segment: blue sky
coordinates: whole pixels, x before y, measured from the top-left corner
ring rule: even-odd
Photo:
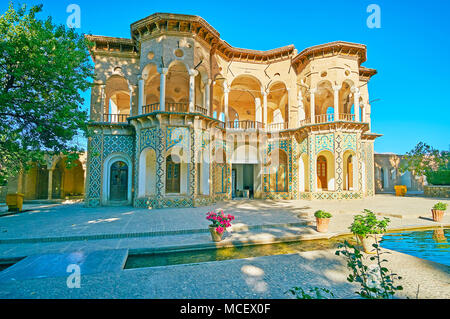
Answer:
[[[69,14],[65,11],[69,4],[78,4],[81,9],[81,33],[130,38],[130,24],[155,12],[168,12],[200,15],[221,34],[221,38],[236,47],[263,50],[294,44],[299,51],[310,46],[338,40],[367,44],[368,56],[364,66],[377,69],[379,73],[374,76],[369,84],[370,100],[381,99],[372,104],[372,131],[384,135],[375,142],[375,152],[405,153],[422,141],[442,150],[450,148],[450,37],[450,1],[363,0],[333,1],[329,0],[315,1],[237,1],[233,0],[221,1],[144,1],[130,0],[124,1],[45,0],[20,2],[31,4],[44,3],[43,17],[51,15],[56,23],[65,23]],[[366,7],[373,3],[381,7],[381,29],[369,29],[366,24],[367,16]],[[0,0],[0,11],[5,12],[9,1]],[[85,93],[87,107],[89,104],[89,93]]]

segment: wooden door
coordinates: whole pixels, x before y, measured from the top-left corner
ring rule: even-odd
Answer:
[[[172,160],[172,156],[168,156],[166,163],[166,193],[180,193],[180,163],[177,163]]]
[[[317,160],[317,177],[318,189],[326,190],[328,189],[327,184],[327,162],[325,157],[323,156],[319,156]]]
[[[348,186],[347,190],[352,190],[353,188],[353,168],[352,155],[350,155],[347,161],[347,180]]]
[[[121,161],[117,161],[111,166],[110,179],[110,201],[122,201],[127,200],[128,196],[128,167],[126,163]]]

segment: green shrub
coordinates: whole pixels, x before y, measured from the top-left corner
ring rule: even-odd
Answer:
[[[436,203],[433,207],[433,209],[437,210],[444,211],[447,209],[447,204],[442,202],[440,202]]]
[[[354,216],[354,220],[350,228],[350,229],[354,234],[363,236],[364,238],[368,234],[378,234],[385,233],[387,226],[390,221],[389,218],[385,218],[382,220],[378,220],[373,212],[369,210],[365,209],[364,211],[365,215],[358,215]]]
[[[427,181],[429,184],[436,185],[450,185],[450,170],[440,170],[436,171],[429,171],[425,173],[426,178],[427,176]]]
[[[315,212],[314,216],[317,218],[331,218],[332,216],[332,214],[322,210],[319,210]]]

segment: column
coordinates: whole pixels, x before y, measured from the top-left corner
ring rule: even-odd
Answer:
[[[162,68],[159,73],[160,73],[160,111],[165,111],[165,98],[166,80],[166,75],[168,71],[168,68]]]
[[[224,107],[225,123],[225,127],[226,127],[228,120],[228,99],[230,90],[226,81],[224,81]]]
[[[207,110],[207,116],[208,114],[211,118],[212,116],[212,109],[210,106],[210,99],[211,91],[210,93],[211,80],[207,78],[206,80],[205,89],[205,106]]]
[[[139,79],[139,84],[138,82],[139,88],[139,98],[138,109],[138,113],[139,115],[143,114],[144,100],[145,94],[144,96],[145,85],[144,78],[143,80],[142,75]]]
[[[53,189],[52,185],[53,177],[53,173],[54,169],[49,169],[48,172],[48,200],[51,200],[52,198],[52,189]]]
[[[341,85],[337,86],[339,85],[334,86],[333,84],[334,98],[334,121],[338,121],[339,119],[339,90],[341,89]]]
[[[134,87],[133,85],[129,85],[130,99],[130,105],[129,116],[132,116],[133,114],[133,101]]]
[[[358,88],[354,87],[352,87],[352,91],[354,94],[354,108],[355,118],[355,122],[359,122],[360,120],[360,115],[359,117],[360,111],[360,105],[359,101],[360,97],[360,92]]]
[[[104,116],[105,103],[106,93],[105,89],[106,85],[104,84],[103,83],[100,87],[100,102],[101,106],[100,113],[100,122],[105,121]]]
[[[259,123],[262,123],[262,113],[261,102],[260,98],[255,98],[255,121]],[[257,123],[256,125],[258,125]]]
[[[361,104],[361,122],[365,122],[365,117],[366,119],[365,112],[365,105],[363,104]]]
[[[267,92],[263,91],[262,90],[263,98],[263,104],[264,120],[264,127],[267,127],[268,122],[267,105]]]
[[[195,77],[198,73],[199,72],[193,69],[190,69],[189,72],[189,77],[190,75],[189,82],[189,112],[195,112]]]
[[[298,96],[298,125],[299,127],[303,125],[302,124],[303,120],[305,120],[305,112],[304,107],[302,94],[300,89],[299,91]]]
[[[287,108],[284,121],[286,124],[285,128],[287,129],[289,127],[290,111],[290,88],[286,88],[287,92]]]
[[[310,91],[310,120],[311,124],[314,124],[315,122],[315,93],[317,92],[317,88],[311,88]]]

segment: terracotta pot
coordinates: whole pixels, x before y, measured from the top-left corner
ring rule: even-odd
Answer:
[[[225,231],[225,229],[222,233],[218,233],[216,230],[216,227],[212,226],[209,226],[209,230],[211,234],[213,242],[220,242],[222,239],[223,235]]]
[[[380,246],[380,242],[384,234],[368,234],[364,237],[360,235],[357,235],[359,240],[361,243],[363,247],[365,253],[372,254],[376,254],[376,250],[373,246],[373,244],[378,244],[378,246]]]
[[[316,228],[318,232],[326,232],[328,231],[329,221],[330,223],[330,218],[317,218],[316,216]]]
[[[444,211],[440,210],[438,210],[432,209],[432,217],[434,221],[439,222],[442,220],[444,213]]]

